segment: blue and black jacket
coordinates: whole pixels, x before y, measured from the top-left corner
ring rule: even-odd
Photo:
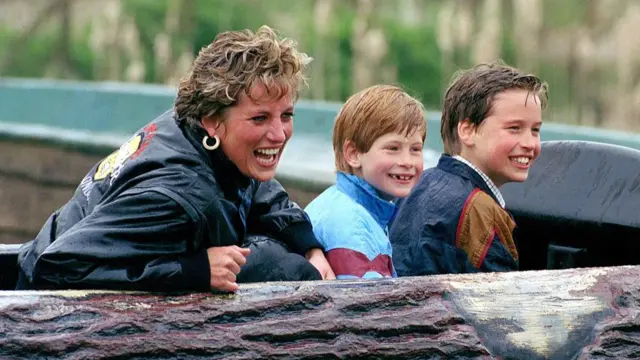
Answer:
[[[248,234],[261,234],[276,239],[298,254],[305,254],[310,248],[320,248],[305,212],[291,201],[282,186],[276,181],[261,182],[245,177],[220,149],[209,152],[200,145],[205,130],[190,128],[174,118],[173,110],[165,113],[139,131],[117,150],[94,166],[84,178],[69,202],[50,216],[35,239],[22,247],[19,256],[20,280],[17,289],[63,289],[92,288],[172,291],[177,290],[209,290],[210,270],[206,249],[215,246],[242,245]]]

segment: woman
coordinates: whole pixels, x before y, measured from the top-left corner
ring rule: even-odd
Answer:
[[[269,27],[263,27],[255,34],[249,31],[220,33],[211,45],[201,50],[190,72],[180,83],[174,109],[162,115],[142,129],[116,151],[97,164],[82,181],[72,199],[50,217],[34,241],[24,245],[19,255],[20,277],[17,289],[49,289],[90,288],[164,291],[187,290],[237,291],[237,281],[284,280],[304,280],[335,278],[312,231],[307,217],[273,178],[280,156],[293,131],[293,103],[297,99],[299,88],[305,81],[303,71],[310,58],[297,51],[292,41],[278,38]]]

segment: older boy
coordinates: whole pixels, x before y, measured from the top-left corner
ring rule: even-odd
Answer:
[[[391,261],[392,251],[388,236],[388,225],[397,211],[393,199],[406,197],[417,181],[423,169],[422,149],[426,133],[426,124],[423,105],[396,86],[378,85],[366,89],[349,98],[336,118],[333,135],[333,144],[337,174],[336,184],[325,191],[307,206],[306,210],[310,217],[315,235],[323,246],[329,263],[338,279],[391,277],[396,275]]]
[[[444,152],[437,166],[424,172],[418,184],[402,204],[391,230],[390,237],[394,250],[394,264],[399,276],[518,270],[518,254],[513,237],[514,221],[505,209],[505,204],[498,188],[508,182],[522,182],[526,180],[529,169],[540,152],[539,132],[542,123],[541,114],[547,102],[547,85],[538,78],[498,62],[479,65],[456,76],[445,96],[441,124],[441,135],[444,145]]]

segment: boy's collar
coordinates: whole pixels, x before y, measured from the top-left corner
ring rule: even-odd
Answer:
[[[396,211],[396,206],[392,201],[388,201],[381,198],[375,188],[363,179],[355,175],[338,171],[336,185],[339,190],[364,207],[384,229],[394,216]]]
[[[446,156],[446,157],[457,160],[465,165],[469,168],[472,169],[475,174],[478,175],[481,180],[484,190],[490,194],[503,209],[506,207],[505,201],[500,191],[493,181],[484,173],[470,162],[464,158],[458,155],[451,157],[449,155],[443,155],[443,159]]]

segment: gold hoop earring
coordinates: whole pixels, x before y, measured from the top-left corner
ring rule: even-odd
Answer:
[[[216,135],[215,135],[212,137],[215,141],[216,142],[212,145],[209,144],[208,141],[211,138],[208,136],[204,136],[202,142],[203,147],[208,150],[211,151],[215,150],[219,147],[220,143],[219,137]]]

